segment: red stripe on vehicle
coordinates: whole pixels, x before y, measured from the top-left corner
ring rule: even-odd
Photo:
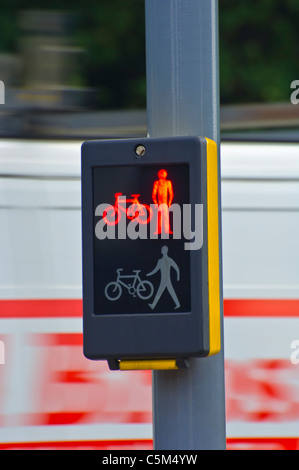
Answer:
[[[26,300],[0,300],[0,318],[46,318],[69,317],[82,317],[82,300],[78,299],[42,299],[44,300],[37,299],[31,300],[24,299]]]
[[[299,317],[299,300],[287,299],[263,299],[259,300],[253,299],[226,299],[224,302],[224,316],[229,317]]]
[[[60,441],[52,442],[26,442],[8,443],[0,444],[0,450],[41,450],[45,449],[60,450],[78,450],[82,449],[99,450],[152,450],[153,445],[151,440],[114,440],[108,441],[104,440],[100,441],[86,440],[87,441],[65,441],[59,442]]]
[[[70,317],[82,317],[82,312],[83,308],[81,299],[39,299],[29,300],[25,299],[23,300],[0,300],[0,318],[47,318]],[[224,317],[299,317],[299,300],[287,299],[224,299]]]

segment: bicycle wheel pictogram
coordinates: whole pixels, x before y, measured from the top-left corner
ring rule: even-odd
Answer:
[[[105,295],[108,300],[112,301],[116,301],[121,297],[122,293],[122,288],[120,284],[114,281],[107,284],[107,286],[105,288]]]
[[[103,219],[104,219],[106,224],[112,226],[116,225],[118,224],[121,217],[121,214],[119,210],[113,206],[108,206],[106,210],[104,211],[103,215]]]
[[[148,224],[152,218],[153,214],[153,212],[150,206],[146,205],[139,205],[137,208],[136,206],[134,210],[135,212],[135,217],[136,221],[140,224]]]
[[[148,281],[143,281],[139,283],[137,287],[137,294],[139,298],[143,300],[147,300],[152,297],[154,290],[153,284]]]

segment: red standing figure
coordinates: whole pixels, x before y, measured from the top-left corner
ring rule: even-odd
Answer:
[[[158,172],[158,176],[159,180],[155,181],[153,188],[152,197],[154,203],[158,209],[158,213],[157,230],[154,235],[163,233],[167,234],[172,234],[172,231],[170,230],[169,215],[169,208],[172,203],[174,195],[171,181],[166,179],[167,177],[167,172],[164,168]]]

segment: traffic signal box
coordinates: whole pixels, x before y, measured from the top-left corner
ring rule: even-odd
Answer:
[[[205,138],[191,137],[160,139],[89,141],[82,145],[82,214],[83,258],[83,325],[84,353],[87,358],[95,360],[107,360],[111,369],[168,369],[185,367],[189,357],[205,357],[220,352],[220,308],[219,219],[217,149],[215,142]]]

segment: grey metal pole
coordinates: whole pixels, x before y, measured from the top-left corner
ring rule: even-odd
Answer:
[[[147,101],[148,131],[150,137],[163,137],[199,135],[213,139],[220,147],[219,124],[219,80],[218,57],[218,0],[145,0],[146,16]],[[224,355],[223,348],[220,354],[205,359],[192,359],[188,370],[153,372],[153,400],[154,446],[156,450],[221,450],[226,448],[224,373]],[[223,346],[223,318],[222,320],[222,348]],[[222,265],[219,273],[222,280]]]

